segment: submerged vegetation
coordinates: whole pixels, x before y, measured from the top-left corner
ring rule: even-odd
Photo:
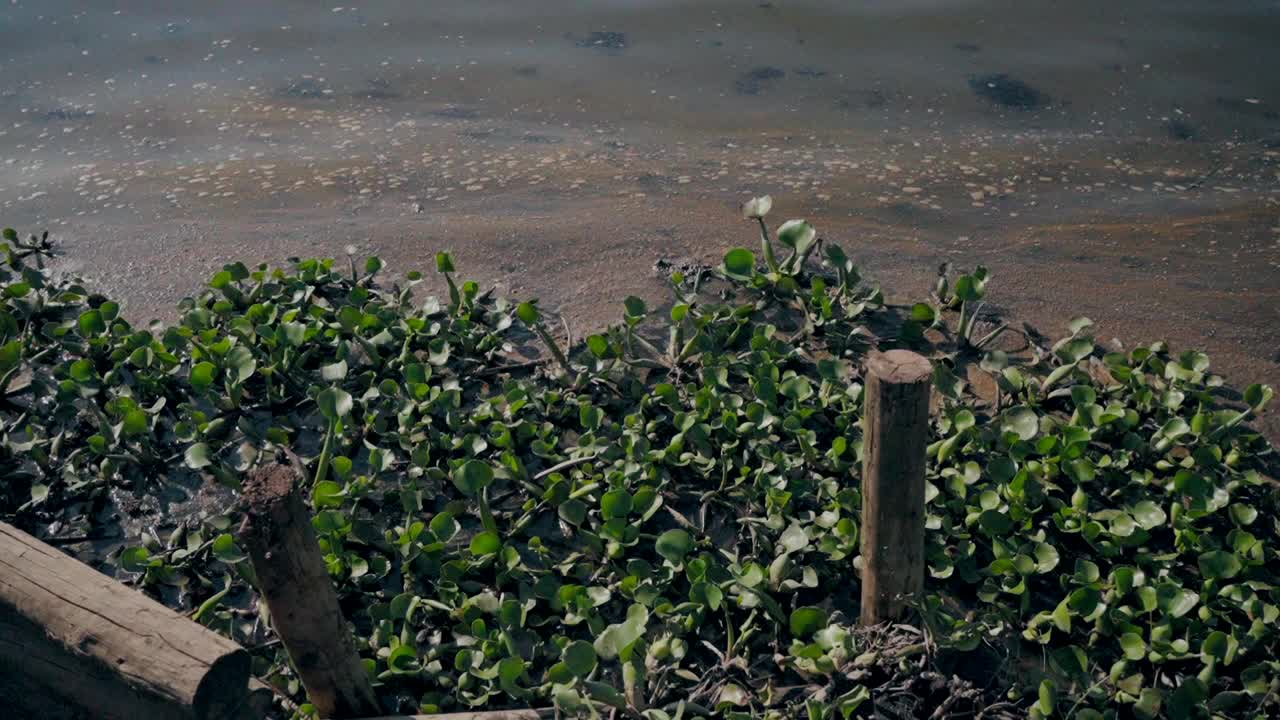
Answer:
[[[1263,472],[1273,450],[1247,423],[1273,396],[1270,386],[1228,390],[1201,352],[1175,352],[1160,343],[1127,351],[1099,349],[1082,317],[1056,343],[991,322],[982,305],[991,274],[942,271],[932,299],[906,307],[888,306],[846,252],[798,220],[770,232],[764,197],[744,208],[760,231],[761,252],[732,248],[718,267],[670,277],[671,301],[659,309],[627,297],[620,323],[563,348],[536,302],[511,302],[459,277],[448,253],[435,258],[442,299],[423,298],[421,273],[390,281],[379,259],[301,260],[286,269],[227,264],[170,326],[133,327],[115,302],[42,267],[50,244],[5,230],[0,322],[0,515],[46,536],[133,528],[111,561],[118,574],[253,650],[256,674],[280,691],[282,712],[307,713],[305,698],[254,599],[252,571],[237,544],[234,493],[246,471],[288,446],[306,461],[315,528],[366,665],[389,712],[556,705],[568,716],[648,719],[805,717],[1262,718],[1280,714],[1279,493]],[[913,348],[934,360],[936,393],[927,487],[927,588],[909,625],[858,629],[861,361],[868,351]],[[148,497],[162,507],[194,477],[230,489],[217,511],[187,517],[165,536],[131,518]]]

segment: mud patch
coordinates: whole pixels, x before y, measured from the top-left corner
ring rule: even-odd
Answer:
[[[972,91],[980,97],[996,105],[1007,108],[1021,110],[1029,110],[1041,107],[1049,102],[1049,96],[1024,82],[1007,74],[999,73],[971,77],[968,82]]]
[[[770,66],[761,66],[742,74],[735,83],[735,90],[740,95],[754,96],[777,81],[785,77],[786,73],[783,69]]]
[[[539,68],[535,65],[526,65],[524,66],[516,67],[513,72],[519,76],[528,78],[537,77],[539,74]]]
[[[522,142],[527,144],[542,145],[557,145],[563,143],[563,139],[557,137],[531,133],[527,133],[521,137]]]

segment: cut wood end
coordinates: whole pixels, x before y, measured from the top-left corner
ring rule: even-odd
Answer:
[[[293,489],[297,473],[293,466],[289,464],[272,463],[254,468],[250,473],[244,485],[242,497],[245,504],[248,508],[268,507],[288,497]]]
[[[881,353],[872,354],[867,363],[868,374],[878,377],[882,382],[910,384],[923,382],[931,378],[933,369],[929,360],[920,354],[906,350],[896,349]]]

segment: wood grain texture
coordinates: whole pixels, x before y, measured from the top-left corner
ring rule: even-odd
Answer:
[[[296,487],[300,475],[293,464],[264,465],[251,472],[244,488],[246,517],[240,534],[258,579],[259,591],[268,608],[273,629],[280,638],[308,694],[309,701],[315,705],[321,717],[338,719],[374,716],[382,713],[368,676],[355,649],[352,635],[343,616],[311,523],[311,514]]]
[[[86,717],[137,720],[141,718],[219,720],[240,716],[248,695],[250,656],[240,646],[9,525],[0,522],[0,679],[4,697],[39,705],[40,717]],[[9,690],[14,686],[22,688],[18,694]]]
[[[865,626],[900,618],[911,599],[922,591],[925,566],[924,551],[925,455],[929,431],[929,403],[932,369],[928,359],[901,349],[871,356],[867,365],[864,411],[863,498],[861,551],[863,560],[860,622]]]

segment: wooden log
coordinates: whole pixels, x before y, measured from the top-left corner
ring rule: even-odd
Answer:
[[[70,717],[222,720],[239,716],[248,696],[250,655],[240,646],[9,525],[0,522],[0,696],[7,698],[5,712],[14,712],[13,702],[39,705],[29,717]]]
[[[384,716],[373,718],[365,718],[360,720],[549,720],[555,717],[555,710],[551,708],[544,709],[524,709],[468,712],[424,715],[406,715]]]
[[[924,573],[925,467],[932,368],[928,359],[904,349],[873,355],[867,363],[863,426],[864,438],[862,489],[862,585],[860,622],[869,625],[900,618],[909,601],[923,590]]]
[[[311,515],[296,485],[300,475],[295,465],[280,463],[262,466],[252,471],[244,486],[246,517],[240,533],[259,582],[259,591],[269,610],[271,623],[286,650],[310,699],[322,718],[353,718],[378,715],[381,711],[368,676],[360,660],[312,528]]]

